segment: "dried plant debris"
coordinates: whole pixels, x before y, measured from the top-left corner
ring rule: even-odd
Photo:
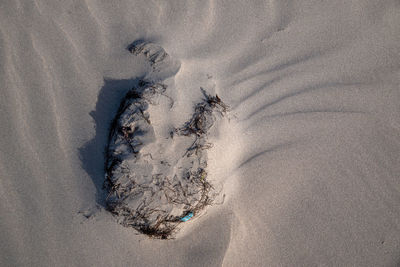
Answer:
[[[227,111],[227,107],[218,96],[212,96],[203,91],[204,99],[195,106],[193,115],[184,125],[178,128],[172,128],[165,136],[161,136],[159,126],[151,123],[153,106],[168,105],[163,99],[168,99],[167,88],[166,84],[141,81],[138,86],[128,92],[122,102],[111,126],[106,154],[105,170],[106,174],[106,187],[109,193],[106,201],[108,210],[114,214],[122,225],[132,227],[142,233],[151,237],[165,239],[171,238],[176,231],[179,224],[195,217],[208,205],[212,204],[218,193],[207,179],[207,154],[206,150],[213,145],[207,141],[207,134],[218,117],[223,116]],[[137,53],[148,51],[148,46],[142,46],[131,49]],[[161,55],[153,56],[149,53],[149,57],[156,62]]]
[[[128,49],[131,53],[135,55],[139,55],[143,54],[148,60],[153,68],[153,70],[158,68],[162,61],[163,62],[167,61],[171,58],[170,57],[162,47],[156,44],[148,42],[139,42],[128,47]]]
[[[212,146],[207,140],[207,132],[214,124],[216,112],[223,115],[226,111],[226,105],[216,96],[207,95],[206,99],[196,105],[194,114],[184,126],[174,130],[176,137],[170,136],[171,141],[175,138],[182,137],[189,140],[186,147],[176,146],[182,149],[183,154],[176,156],[162,154],[162,150],[144,149],[156,141],[155,133],[152,125],[148,107],[157,103],[155,99],[161,96],[165,91],[165,85],[145,83],[144,87],[135,88],[128,92],[120,108],[111,128],[106,155],[106,181],[109,192],[107,200],[108,209],[120,218],[121,223],[126,226],[131,226],[143,233],[157,238],[168,238],[184,217],[190,214],[194,216],[206,206],[211,204],[215,195],[212,185],[207,181],[207,158],[206,149]]]

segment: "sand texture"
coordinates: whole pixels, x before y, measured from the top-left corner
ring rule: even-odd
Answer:
[[[400,2],[396,0],[265,1],[115,0],[63,0],[0,0],[0,266],[398,266],[400,262]],[[106,210],[109,202],[127,205],[135,211],[145,198],[158,211],[147,217],[145,224],[165,217],[177,224],[173,239],[150,238],[133,227],[126,227],[125,215]],[[180,219],[192,211],[202,194],[195,185],[202,185],[203,180],[209,182],[213,201],[184,223]],[[207,96],[223,100],[224,106],[212,111],[202,122],[193,115],[199,105],[208,110]],[[116,173],[107,173],[107,155],[118,156],[130,169],[116,167]],[[111,189],[104,186],[108,175],[124,189],[107,199]],[[171,206],[168,200],[177,196],[180,187],[193,191],[193,198],[178,198]],[[149,190],[130,199],[123,198],[127,191],[133,193],[138,183]],[[139,88],[141,98],[127,97],[133,88]],[[160,190],[162,182],[178,189],[167,192]],[[118,122],[117,131],[112,134],[112,122]],[[199,124],[207,130],[198,136]],[[132,220],[141,226],[145,221]]]

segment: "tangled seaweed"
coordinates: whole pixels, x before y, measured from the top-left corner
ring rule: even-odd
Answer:
[[[205,150],[212,146],[207,140],[207,133],[214,123],[216,111],[222,115],[227,111],[227,107],[218,96],[211,96],[203,90],[204,100],[196,105],[194,113],[188,122],[174,131],[177,136],[188,138],[194,138],[194,142],[189,146],[181,157],[171,162],[156,157],[157,153],[142,154],[141,150],[145,145],[154,141],[155,137],[148,110],[149,105],[157,105],[157,99],[164,96],[167,86],[163,84],[141,81],[138,88],[134,88],[127,93],[119,108],[110,130],[105,163],[106,180],[105,184],[109,193],[106,201],[108,210],[118,217],[121,224],[132,227],[142,233],[151,237],[165,239],[170,238],[184,217],[188,215],[195,216],[208,205],[212,204],[216,194],[207,178],[207,160]],[[160,171],[154,174],[154,169],[158,169]],[[171,134],[169,138],[173,139],[175,135]]]
[[[123,99],[111,125],[105,155],[105,186],[108,192],[108,196],[106,200],[107,209],[116,216],[122,225],[133,228],[142,233],[154,238],[166,239],[171,238],[176,231],[179,224],[196,216],[207,206],[212,204],[217,194],[211,184],[207,179],[207,150],[213,146],[207,140],[207,134],[214,124],[217,115],[222,116],[226,113],[228,108],[217,95],[211,96],[202,88],[204,99],[195,106],[193,115],[183,126],[172,130],[168,138],[174,150],[174,155],[167,154],[161,147],[155,130],[157,126],[151,123],[150,111],[152,106],[159,105],[162,98],[168,99],[170,109],[174,104],[173,99],[166,94],[167,86],[160,82],[153,81],[161,71],[168,73],[168,69],[174,69],[176,62],[170,58],[163,48],[155,44],[141,41],[127,48],[134,55],[145,55],[153,70],[148,80],[141,80],[137,87],[132,88]]]

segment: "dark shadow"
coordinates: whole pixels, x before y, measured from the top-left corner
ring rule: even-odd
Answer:
[[[143,78],[141,77],[129,79],[117,80],[105,78],[103,86],[99,92],[95,110],[89,113],[94,120],[95,124],[95,137],[79,149],[79,155],[83,168],[91,178],[96,188],[96,202],[103,207],[105,207],[105,201],[107,194],[103,186],[105,178],[104,164],[105,160],[104,155],[111,123],[115,116],[122,100],[128,91],[139,84],[137,83]]]

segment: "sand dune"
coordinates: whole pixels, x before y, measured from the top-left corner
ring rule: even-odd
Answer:
[[[274,1],[92,1],[10,1],[0,1],[0,81],[1,86],[0,147],[0,266],[327,266],[397,266],[400,262],[400,90],[400,6],[398,1]],[[231,107],[230,120],[208,135],[214,147],[208,151],[209,175],[226,196],[223,204],[210,206],[204,214],[187,222],[175,240],[153,240],[117,223],[115,218],[103,208],[104,152],[110,124],[124,96],[151,68],[144,58],[134,56],[126,49],[134,40],[145,40],[159,45],[182,64],[175,76],[172,94],[176,104],[169,117],[176,124],[184,123],[201,97],[200,86],[219,96]]]

